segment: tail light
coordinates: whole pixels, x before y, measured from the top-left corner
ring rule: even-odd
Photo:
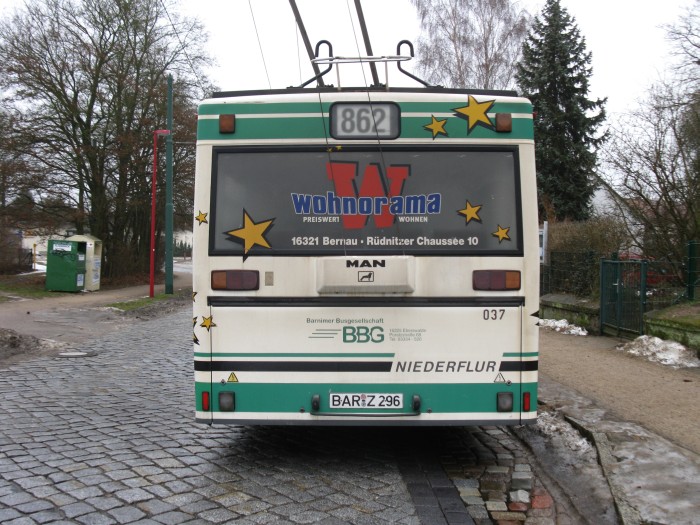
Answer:
[[[260,284],[259,271],[255,270],[217,270],[211,272],[211,288],[214,290],[228,290],[241,291],[258,290]]]
[[[504,270],[477,270],[473,272],[473,290],[499,291],[514,290],[520,290],[521,286],[521,276],[520,271]]]
[[[201,398],[202,402],[202,410],[205,411],[209,411],[210,409],[210,395],[208,391],[203,391],[202,394]]]

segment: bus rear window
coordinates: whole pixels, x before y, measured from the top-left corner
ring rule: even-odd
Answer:
[[[419,255],[522,255],[522,235],[519,176],[517,148],[480,149],[470,148],[448,149],[373,149],[350,147],[333,149],[254,150],[215,148],[213,156],[210,243],[210,255],[272,255],[408,254]]]

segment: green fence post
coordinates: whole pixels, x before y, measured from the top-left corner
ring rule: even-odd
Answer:
[[[640,309],[639,334],[642,335],[644,334],[644,315],[646,311],[646,300],[647,270],[648,260],[641,260],[640,277]]]
[[[695,289],[700,279],[700,258],[698,255],[698,246],[700,245],[700,241],[688,241],[688,270],[687,293],[689,300],[695,300]]]
[[[600,300],[599,312],[600,318],[599,335],[603,335],[604,332],[603,329],[605,322],[605,316],[606,312],[605,303],[606,298],[605,287],[606,283],[605,274],[605,260],[602,256],[600,259],[599,273],[600,289]]]

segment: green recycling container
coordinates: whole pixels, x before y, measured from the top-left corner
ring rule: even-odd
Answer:
[[[46,291],[55,291],[76,292],[84,290],[86,269],[86,242],[64,240],[48,240],[46,280]]]

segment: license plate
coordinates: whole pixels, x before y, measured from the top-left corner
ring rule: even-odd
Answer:
[[[399,409],[403,408],[403,394],[389,393],[331,393],[329,401],[330,407],[337,409],[343,408],[358,409],[368,408],[379,409]]]

